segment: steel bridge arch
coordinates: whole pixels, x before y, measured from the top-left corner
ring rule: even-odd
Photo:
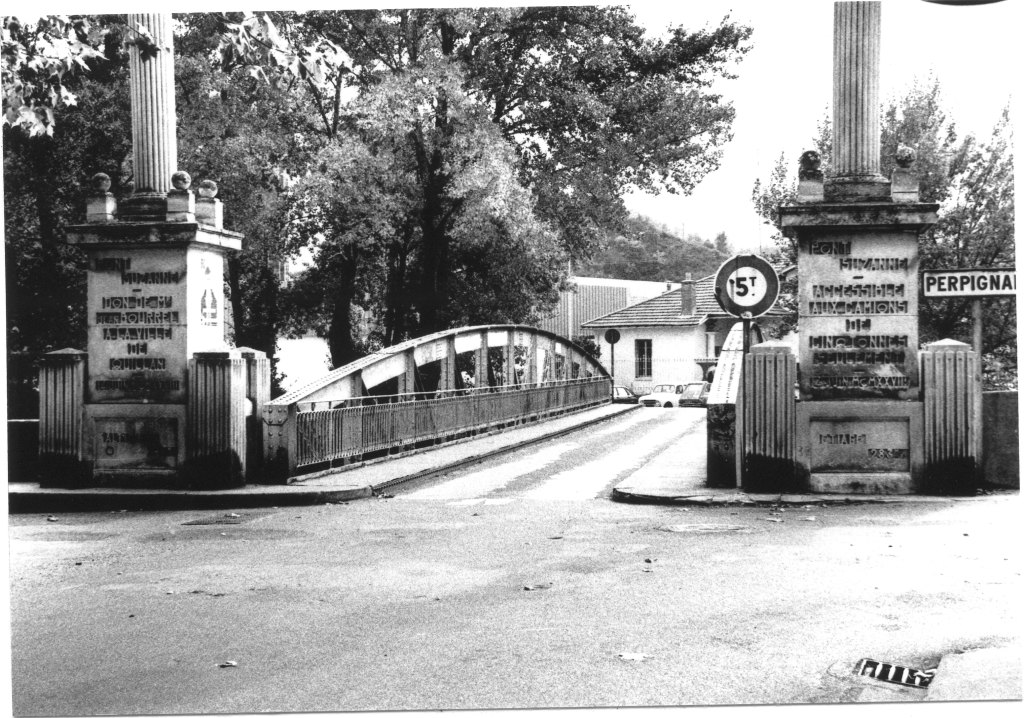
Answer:
[[[487,386],[538,386],[548,382],[582,378],[610,378],[608,371],[579,345],[552,332],[526,325],[500,324],[455,328],[413,339],[385,348],[340,367],[297,387],[268,403],[270,407],[343,401],[380,393],[377,388],[389,383],[395,390],[386,394],[442,394],[465,389],[458,369],[458,357],[473,355],[473,367],[489,366]],[[424,387],[422,374],[427,366],[436,363],[437,385],[430,381]],[[479,371],[473,373],[474,387],[480,388]],[[516,371],[509,371],[509,355]],[[500,370],[495,367],[500,349]]]
[[[288,481],[297,474],[395,452],[400,452],[496,428],[546,418],[611,402],[611,377],[602,365],[578,345],[554,333],[528,326],[505,324],[457,328],[406,341],[357,360],[314,379],[262,405],[264,470],[269,481]]]

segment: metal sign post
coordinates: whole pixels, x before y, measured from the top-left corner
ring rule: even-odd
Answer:
[[[604,337],[611,347],[610,368],[610,373],[614,385],[615,369],[615,344],[620,340],[621,336],[618,330],[611,328],[605,332]]]

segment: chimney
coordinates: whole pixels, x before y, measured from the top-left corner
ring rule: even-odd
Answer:
[[[695,314],[695,283],[692,279],[692,274],[687,272],[684,279],[681,283],[681,312],[683,316],[691,316]]]

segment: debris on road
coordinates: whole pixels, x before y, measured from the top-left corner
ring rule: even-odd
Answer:
[[[527,585],[523,587],[523,590],[528,591],[533,591],[551,588],[552,584],[549,582],[550,583],[544,583]]]
[[[780,523],[784,521],[783,519],[770,517],[765,517],[767,518],[762,519],[769,522],[775,522]]]
[[[220,668],[231,668],[239,666],[236,661],[232,661],[228,660],[230,661],[225,661],[217,665]]]
[[[557,536],[553,536],[547,537],[551,540],[558,540],[563,539],[563,536],[559,535],[555,535]]]
[[[804,517],[800,520],[807,521],[816,521],[816,517],[812,516],[807,516],[809,517]]]
[[[47,517],[47,521],[50,522],[58,522],[59,518],[51,515]]]
[[[616,656],[625,662],[641,662],[652,657],[642,653],[620,653]]]

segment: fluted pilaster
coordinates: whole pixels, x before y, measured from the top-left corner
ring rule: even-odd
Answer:
[[[165,195],[171,188],[171,176],[177,168],[176,120],[172,26],[172,16],[168,14],[128,14],[129,32],[137,32],[143,28],[149,33],[157,48],[155,55],[146,56],[135,43],[130,46],[130,84],[132,111],[132,128],[135,195]]]

